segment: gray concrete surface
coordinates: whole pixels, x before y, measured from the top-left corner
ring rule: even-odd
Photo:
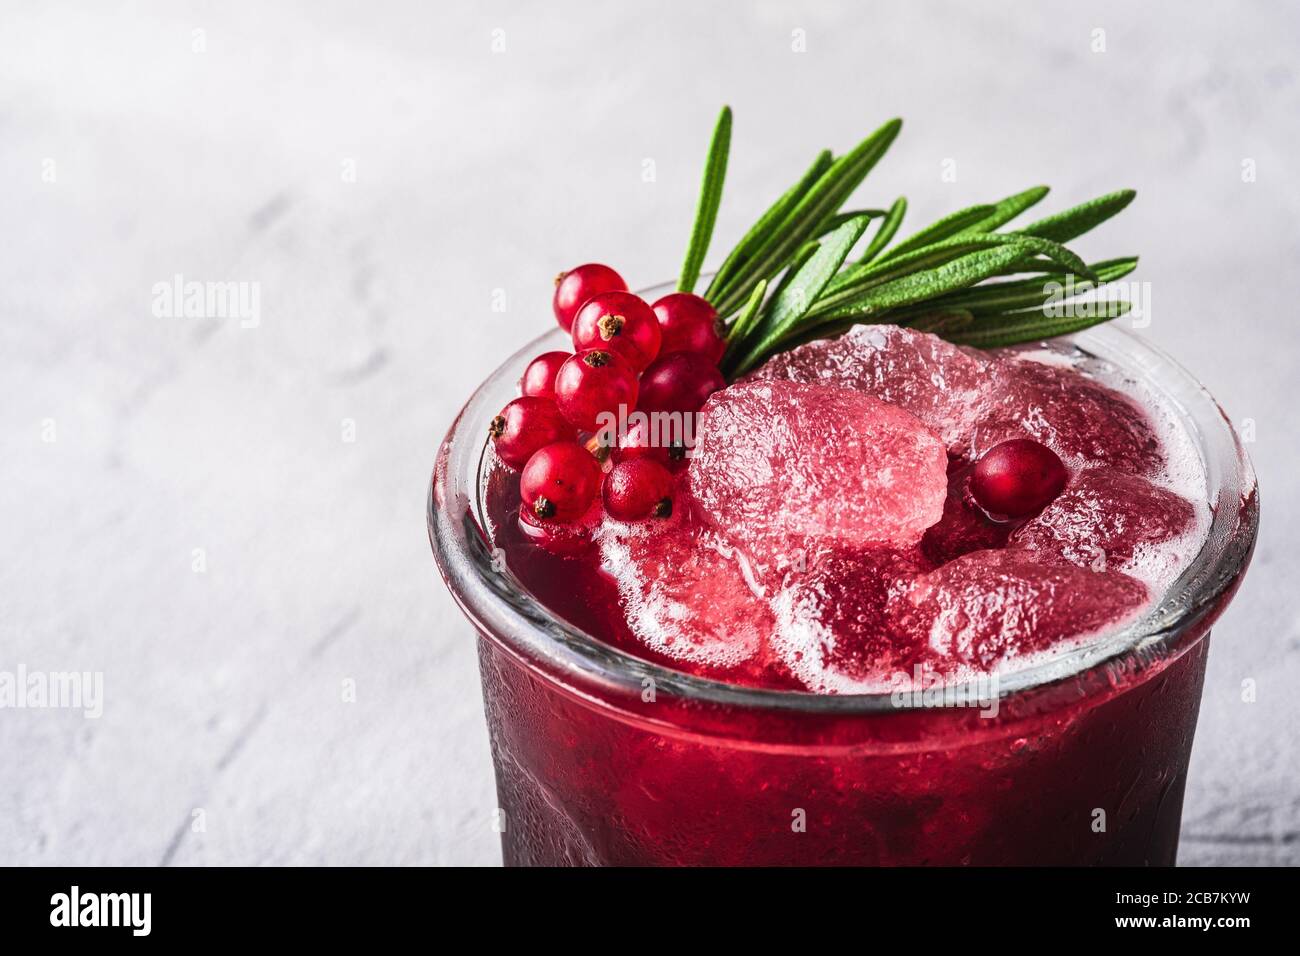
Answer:
[[[1250,420],[1263,495],[1263,531],[1251,576],[1216,631],[1187,801],[1182,859],[1186,864],[1300,862],[1299,619],[1297,612],[1297,266],[1300,256],[1298,8],[1276,3],[662,3],[648,4],[20,3],[0,7],[0,670],[103,672],[102,717],[65,709],[0,710],[0,864],[496,863],[491,813],[495,805],[472,644],[429,558],[422,509],[434,449],[460,402],[503,355],[548,325],[551,276],[564,265],[600,257],[641,286],[675,274],[688,230],[703,148],[720,102],[736,108],[732,169],[718,231],[721,246],[823,146],[842,148],[892,114],[906,117],[903,136],[863,189],[864,204],[909,195],[914,222],[1041,181],[1053,184],[1055,208],[1122,185],[1141,193],[1127,214],[1078,244],[1091,257],[1140,251],[1153,295],[1151,336],[1201,377],[1239,424]],[[255,283],[259,321],[165,314],[153,289],[175,277]]]

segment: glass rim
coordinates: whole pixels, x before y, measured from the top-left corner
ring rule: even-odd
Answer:
[[[565,347],[567,339],[558,327],[533,340],[512,355],[479,386],[457,416],[438,452],[427,499],[427,522],[431,546],[445,582],[459,606],[474,626],[553,679],[559,677],[583,697],[596,692],[639,695],[644,688],[702,703],[767,710],[797,710],[824,714],[889,713],[924,707],[890,691],[833,695],[747,686],[689,674],[618,649],[560,619],[518,584],[508,570],[495,569],[481,502],[481,468],[487,441],[487,423],[503,403],[503,388],[514,389],[525,364],[539,353]],[[1117,367],[1125,375],[1146,379],[1177,414],[1202,459],[1211,519],[1200,549],[1152,608],[1135,620],[1046,660],[996,676],[999,697],[1031,691],[1130,657],[1142,659],[1172,653],[1189,633],[1202,633],[1225,604],[1250,561],[1258,529],[1258,497],[1254,471],[1225,413],[1200,383],[1166,353],[1138,335],[1111,322],[1056,339]],[[955,695],[980,694],[990,675],[943,685]],[[652,298],[673,289],[665,284],[642,292]],[[1169,380],[1157,385],[1157,374]]]

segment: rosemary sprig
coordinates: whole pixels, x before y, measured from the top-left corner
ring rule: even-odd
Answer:
[[[1122,316],[1132,308],[1128,301],[1096,302],[1090,314],[1056,315],[1043,310],[1031,310],[1020,313],[1009,313],[973,323],[944,336],[954,342],[986,348],[1005,346],[1062,335]]]
[[[861,215],[849,220],[835,230],[807,258],[797,270],[792,270],[792,279],[774,296],[770,307],[762,310],[752,330],[738,341],[738,348],[745,353],[738,363],[738,370],[750,367],[753,357],[762,355],[782,340],[805,318],[818,296],[843,263],[849,252],[861,237],[870,221],[869,216]]]
[[[1066,242],[1083,234],[1117,214],[1129,205],[1136,196],[1135,190],[1125,189],[1099,197],[1034,223],[1022,230],[1017,234],[1034,236],[1059,242]]]
[[[881,260],[874,264],[859,266],[841,273],[828,287],[824,298],[813,310],[819,314],[849,315],[858,303],[869,301],[873,289],[891,280],[937,268],[981,247],[1010,246],[1020,251],[1020,255],[1006,258],[1005,266],[1014,266],[1035,253],[1066,270],[1092,278],[1084,262],[1063,246],[1035,237],[998,234],[994,233],[960,236],[921,247],[894,260]]]
[[[1089,265],[1064,245],[1122,211],[1135,198],[1132,189],[1110,193],[1009,232],[999,229],[1046,197],[1049,187],[1036,186],[992,203],[974,205],[947,215],[890,247],[906,213],[907,201],[900,197],[887,209],[839,210],[896,138],[902,122],[892,119],[840,158],[823,151],[799,180],[769,207],[727,256],[704,294],[724,319],[738,313],[729,326],[722,370],[733,378],[757,367],[773,354],[814,339],[832,336],[862,322],[903,324],[972,346],[995,347],[1066,334],[1126,313],[1126,302],[1100,302],[1087,309],[1057,309],[1064,298],[1080,295],[1125,276],[1136,267],[1137,258],[1112,259]],[[716,219],[730,140],[731,113],[724,107],[709,152],[697,218],[679,287],[686,291],[695,285]],[[858,261],[850,261],[850,252],[877,219],[878,226]]]
[[[1049,193],[1049,186],[1035,186],[1005,198],[994,204],[994,212],[981,223],[977,231],[992,231],[1007,223],[1043,199]]]
[[[739,345],[746,337],[759,317],[759,313],[767,288],[767,280],[761,280],[754,288],[748,301],[737,317],[732,327],[734,334],[728,344],[727,350],[724,356],[724,360],[733,356]],[[778,289],[777,295],[781,294]],[[793,274],[794,270],[789,273]]]
[[[725,178],[730,142],[732,115],[730,107],[724,106],[717,122],[706,161],[698,207],[687,252],[678,284],[679,291],[693,292],[713,233]]]
[[[938,298],[931,303],[937,309],[968,309],[975,315],[994,315],[1004,312],[1043,305],[1048,294],[1047,282],[1060,281],[1050,277],[1046,282],[1040,278],[986,284]],[[1137,267],[1137,258],[1128,258],[1096,263],[1088,268],[1097,278],[1096,282],[1086,280],[1075,282],[1071,289],[1072,294],[1081,294],[1128,275]]]
[[[879,229],[867,247],[859,261],[859,265],[864,265],[872,261],[888,244],[896,234],[906,213],[907,203],[905,197],[899,197],[890,207]]]
[[[825,219],[835,214],[888,148],[901,127],[901,120],[892,120],[870,135],[849,153],[835,160],[808,188],[784,217],[770,225],[752,253],[735,267],[735,274],[711,295],[705,295],[723,318],[738,310],[758,281],[770,278],[787,266],[790,259],[808,239],[812,237]]]
[[[995,211],[993,205],[976,205],[948,215],[897,244],[882,257],[880,261],[887,261],[904,254],[977,228],[985,220],[991,217]]]
[[[704,296],[711,302],[717,302],[726,283],[734,278],[741,265],[751,259],[755,251],[772,230],[785,220],[798,202],[812,185],[829,169],[834,159],[829,150],[820,153],[806,173],[769,208],[751,228],[727,257],[716,273]]]

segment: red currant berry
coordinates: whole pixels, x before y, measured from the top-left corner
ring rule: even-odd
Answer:
[[[574,438],[574,428],[563,416],[553,400],[543,398],[527,396],[512,400],[490,424],[489,429],[498,456],[508,465],[516,469],[522,468],[536,451],[549,444]]]
[[[572,334],[575,350],[579,351],[592,348],[608,350],[621,355],[638,373],[656,358],[660,351],[661,335],[660,325],[653,311],[641,298],[629,292],[607,292],[593,296],[578,311],[573,321]]]
[[[600,484],[601,474],[599,465],[587,450],[577,443],[569,441],[550,444],[540,449],[531,456],[523,469],[520,480],[520,490],[523,503],[537,520],[573,521],[583,516],[594,499]]]
[[[560,410],[573,426],[583,431],[595,431],[601,424],[600,417],[604,414],[618,415],[620,406],[625,406],[625,414],[634,410],[638,394],[637,374],[626,361],[616,354],[605,350],[591,349],[572,356],[562,364],[555,381],[556,402]]]
[[[666,412],[693,413],[700,409],[709,395],[725,386],[725,380],[715,364],[701,354],[690,352],[678,352],[660,357],[648,367],[642,376],[640,386],[640,409],[647,412],[662,411]]]
[[[522,395],[554,399],[554,381],[559,368],[571,353],[560,351],[545,352],[533,360],[526,368],[519,384]]]
[[[653,303],[652,309],[658,319],[662,333],[660,356],[676,352],[693,352],[703,355],[716,365],[722,357],[726,347],[723,335],[724,329],[714,308],[702,297],[688,293],[671,293]]]
[[[620,275],[608,266],[592,263],[581,265],[557,276],[553,304],[554,313],[558,323],[566,332],[570,331],[576,313],[590,298],[599,293],[610,291],[626,291],[628,287]]]
[[[672,515],[673,499],[673,486],[672,477],[662,464],[647,458],[622,461],[615,465],[606,477],[601,491],[606,512],[614,519],[627,522],[644,520],[651,517],[666,518]]]
[[[1059,457],[1047,447],[1031,439],[1013,439],[996,445],[982,456],[973,469],[970,480],[970,491],[977,504],[992,516],[1002,518],[1018,518],[1037,512],[1054,499],[1064,488],[1068,479],[1068,471]]]

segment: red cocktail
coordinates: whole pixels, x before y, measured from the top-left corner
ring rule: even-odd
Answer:
[[[430,539],[452,592],[476,627],[508,864],[927,864],[1172,863],[1211,624],[1233,593],[1253,547],[1258,512],[1252,472],[1215,402],[1182,370],[1143,342],[1111,327],[1088,330],[1042,354],[982,358],[905,332],[865,329],[786,354],[709,400],[697,456],[676,467],[681,491],[671,519],[633,530],[606,517],[576,534],[541,540],[519,516],[519,483],[484,449],[483,436],[532,355],[560,344],[554,332],[505,364],[467,404],[439,454],[430,503]],[[1021,517],[990,515],[969,499],[974,464],[1002,443],[1029,436],[1059,451],[1070,476],[1049,503]],[[771,499],[754,457],[801,481]],[[813,425],[834,422],[832,448],[809,451]],[[990,467],[985,502],[1014,501]],[[844,494],[845,487],[895,490],[891,495]],[[745,422],[743,443],[728,420]]]

